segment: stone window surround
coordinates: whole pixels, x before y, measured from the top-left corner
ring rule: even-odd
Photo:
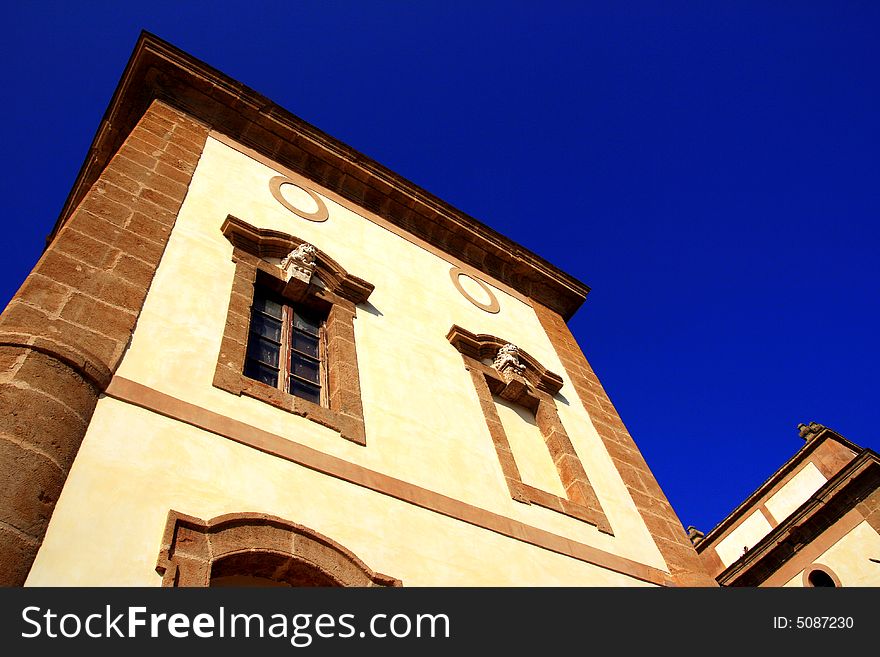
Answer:
[[[324,579],[347,587],[402,587],[401,580],[373,571],[350,551],[331,539],[310,529],[275,516],[258,513],[233,513],[220,516],[207,521],[170,509],[155,570],[162,576],[162,587],[207,587],[210,583],[213,568],[224,560],[241,555],[256,557],[262,554],[271,557],[273,564],[287,564],[278,569],[283,582],[283,571],[297,564],[304,564],[320,572]]]
[[[507,341],[492,335],[471,333],[454,324],[446,338],[461,354],[466,368],[470,373],[512,499],[525,504],[534,504],[567,515],[596,526],[599,531],[613,536],[612,530],[580,460],[558,416],[554,397],[562,387],[563,381],[558,375],[548,370],[521,348],[517,354],[525,368],[521,375],[516,373],[503,376],[493,367],[485,364],[484,360],[493,360]],[[497,411],[493,395],[526,408],[535,414],[536,421],[567,494],[564,498],[529,485],[523,482]]]
[[[366,445],[366,439],[353,325],[357,304],[366,302],[374,286],[348,273],[337,263],[316,247],[315,275],[323,285],[316,285],[314,276],[309,284],[294,277],[285,282],[281,268],[268,262],[265,258],[283,258],[305,242],[301,239],[281,232],[257,228],[231,215],[223,223],[221,231],[233,246],[232,259],[236,266],[224,333],[213,382],[214,386],[237,395],[247,395],[337,431],[344,438],[360,445]],[[299,303],[320,311],[325,317],[327,383],[327,406],[319,405],[274,387],[247,377],[243,374],[248,338],[248,332],[255,285],[263,286],[292,303]]]

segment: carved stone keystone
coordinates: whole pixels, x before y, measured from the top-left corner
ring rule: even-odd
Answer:
[[[309,284],[316,267],[316,251],[315,247],[307,243],[303,243],[288,254],[280,263],[280,267],[284,272],[288,282],[292,277]]]
[[[522,377],[525,371],[525,367],[519,359],[519,350],[517,346],[509,343],[500,348],[493,363],[493,367],[501,374],[505,381],[509,382],[516,376]]]

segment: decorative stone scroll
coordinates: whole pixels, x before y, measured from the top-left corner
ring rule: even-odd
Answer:
[[[701,542],[705,538],[705,534],[694,526],[687,526],[687,535],[691,542],[695,546]]]
[[[807,424],[801,423],[797,425],[798,432],[800,437],[805,440],[808,441],[817,436],[827,428],[823,425],[815,422],[810,422]]]
[[[305,283],[309,283],[317,265],[316,260],[316,250],[313,245],[304,242],[291,252],[281,261],[280,266],[285,275],[286,281],[294,278]]]
[[[508,382],[516,376],[522,376],[525,371],[525,367],[519,359],[519,350],[517,346],[511,343],[507,343],[499,349],[492,365],[502,376]]]

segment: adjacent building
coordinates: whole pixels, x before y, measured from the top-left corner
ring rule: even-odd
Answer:
[[[722,586],[822,587],[880,586],[880,456],[872,450],[859,447],[833,430],[814,422],[797,427],[805,444],[741,504],[705,536],[689,527],[691,537],[707,569]]]

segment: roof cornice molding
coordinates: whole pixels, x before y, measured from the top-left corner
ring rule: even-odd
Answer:
[[[102,120],[74,186],[49,237],[50,242],[152,101],[164,101],[199,121],[352,201],[562,315],[566,320],[581,306],[590,288],[523,247],[357,151],[306,122],[246,86],[153,35],[142,32]]]

